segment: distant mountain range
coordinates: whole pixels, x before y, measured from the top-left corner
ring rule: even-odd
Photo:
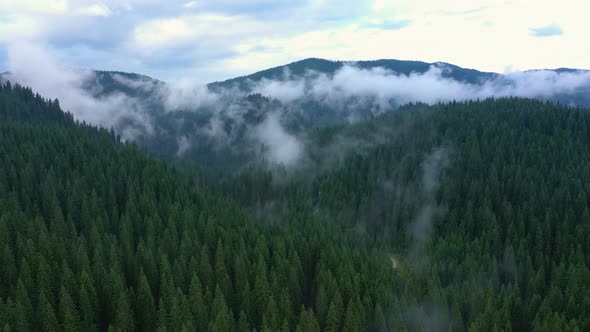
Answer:
[[[385,59],[366,61],[334,61],[316,58],[309,58],[303,60],[280,66],[264,70],[245,76],[230,79],[220,82],[215,82],[208,85],[211,88],[226,87],[237,84],[240,85],[243,81],[277,80],[282,79],[286,69],[292,76],[299,77],[303,76],[310,71],[332,75],[346,65],[352,65],[361,69],[369,70],[376,68],[382,68],[396,73],[402,75],[409,75],[413,73],[425,73],[433,66],[448,68],[448,70],[441,73],[443,77],[472,84],[478,84],[490,79],[500,78],[500,74],[489,72],[483,72],[472,69],[463,68],[452,64],[441,62],[429,63],[418,61],[413,61],[389,59]]]
[[[501,74],[468,69],[444,62],[427,63],[418,61],[384,60],[348,62],[309,58],[282,66],[271,68],[245,76],[199,86],[179,86],[139,74],[110,71],[93,71],[94,75],[84,74],[82,82],[78,88],[94,98],[118,101],[116,108],[101,125],[114,126],[116,131],[144,146],[154,153],[167,156],[179,155],[194,161],[228,165],[227,158],[233,158],[237,164],[258,158],[279,138],[299,137],[311,128],[360,121],[411,102],[435,103],[448,101],[511,96],[538,98],[571,105],[590,106],[590,71],[565,68]],[[45,96],[62,100],[70,91],[61,91],[62,95]],[[75,105],[61,105],[76,115]],[[10,74],[0,74],[0,79],[10,78]]]
[[[287,79],[294,79],[321,74],[331,77],[345,66],[352,66],[361,70],[367,70],[382,69],[398,75],[406,76],[426,73],[433,68],[441,69],[440,77],[446,79],[473,85],[480,85],[494,81],[498,81],[509,84],[515,74],[529,74],[537,72],[560,74],[589,74],[590,70],[568,68],[546,69],[534,69],[512,74],[503,74],[481,71],[461,67],[453,64],[442,62],[426,63],[428,62],[390,59],[385,59],[366,61],[335,61],[317,58],[308,58],[288,64],[267,69],[247,75],[207,84],[208,89],[215,92],[225,88],[238,88],[246,92],[252,89],[252,84],[266,80],[271,81],[283,81]],[[115,71],[96,71],[97,83],[101,85],[105,93],[117,91],[132,95],[138,95],[138,91],[115,77],[124,78],[130,82],[142,82],[149,81],[158,85],[166,84],[165,82],[140,74]],[[590,98],[582,98],[583,102],[580,106],[590,106]]]

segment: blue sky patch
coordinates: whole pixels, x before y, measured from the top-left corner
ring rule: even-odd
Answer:
[[[558,36],[563,35],[563,31],[560,26],[553,24],[545,26],[541,27],[535,28],[530,29],[530,35],[534,37],[543,37]]]

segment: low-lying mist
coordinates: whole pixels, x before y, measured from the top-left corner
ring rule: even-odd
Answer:
[[[299,76],[291,74],[287,68],[278,79],[245,80],[238,84],[212,89],[189,78],[165,83],[150,78],[74,69],[63,63],[47,48],[33,44],[14,44],[9,47],[8,73],[3,75],[6,79],[28,86],[45,97],[59,100],[63,109],[72,113],[77,120],[105,127],[113,127],[123,140],[168,139],[175,147],[168,154],[181,156],[187,153],[197,144],[229,147],[231,151],[247,149],[249,153],[262,153],[262,158],[294,169],[305,155],[305,129],[320,124],[333,124],[359,121],[411,102],[434,103],[511,96],[556,100],[573,104],[586,102],[585,97],[579,97],[590,90],[590,72],[565,70],[560,71],[542,70],[509,73],[475,84],[455,80],[446,75],[453,68],[441,63],[434,64],[425,72],[406,75],[378,67],[367,69],[348,63],[334,73],[329,74],[310,70]],[[104,75],[110,75],[109,87],[105,84]],[[253,94],[259,94],[260,98],[249,98]]]

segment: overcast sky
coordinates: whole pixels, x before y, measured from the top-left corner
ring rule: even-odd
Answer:
[[[0,0],[0,70],[6,70],[11,48],[23,42],[35,44],[70,66],[85,68],[138,72],[166,80],[184,78],[205,82],[230,78],[309,57],[345,60],[367,60],[385,58],[449,62],[460,66],[499,72],[537,68],[572,67],[590,69],[590,55],[588,6],[584,0],[480,0],[353,0],[117,0]]]

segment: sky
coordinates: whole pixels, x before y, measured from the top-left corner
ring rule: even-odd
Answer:
[[[203,83],[231,78],[310,57],[343,60],[399,59],[432,62],[441,61],[485,71],[504,72],[537,68],[555,68],[562,67],[590,69],[590,45],[587,41],[590,22],[587,18],[588,6],[584,0],[415,0],[305,0],[0,0],[0,71],[6,70],[13,50],[23,43],[32,44],[71,67],[135,72],[166,80],[189,78]]]

